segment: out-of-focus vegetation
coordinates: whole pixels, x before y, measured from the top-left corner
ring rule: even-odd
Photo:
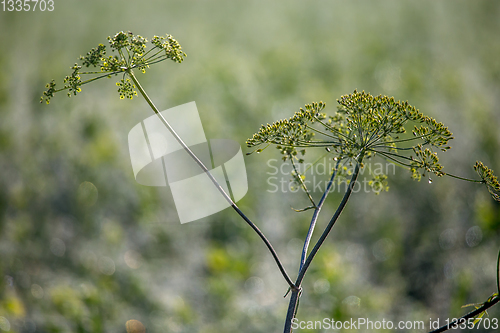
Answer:
[[[169,188],[146,188],[135,183],[128,154],[127,133],[136,123],[151,114],[143,99],[118,100],[113,79],[90,85],[77,97],[55,96],[50,106],[38,103],[46,82],[66,76],[76,59],[117,31],[126,30],[145,36],[173,34],[188,55],[183,64],[165,63],[155,66],[140,81],[161,110],[195,100],[208,138],[231,138],[242,143],[262,124],[290,116],[305,103],[322,100],[333,110],[336,98],[355,89],[394,96],[445,122],[455,136],[451,151],[440,159],[449,172],[474,178],[473,164],[477,158],[495,170],[500,170],[500,59],[500,3],[496,1],[249,1],[157,1],[141,2],[56,0],[54,12],[0,12],[0,231],[0,332],[141,332],[140,321],[148,332],[270,332],[281,331],[288,301],[281,298],[288,288],[259,238],[229,209],[197,222],[179,225]],[[464,313],[461,305],[484,301],[495,289],[496,258],[499,245],[500,207],[481,186],[450,179],[436,178],[432,184],[412,181],[409,173],[398,169],[389,179],[390,191],[377,196],[357,192],[305,277],[298,316],[299,320],[367,318],[374,320],[420,320],[452,318]],[[289,208],[308,205],[305,197],[291,193],[271,193],[268,178],[273,170],[265,161],[279,157],[276,151],[266,150],[258,157],[246,157],[249,191],[239,205],[270,238],[292,277],[299,266],[301,242],[308,228],[309,213],[295,213]],[[340,195],[332,195],[324,208],[324,217],[332,214]],[[498,317],[500,310],[493,307],[489,317]]]

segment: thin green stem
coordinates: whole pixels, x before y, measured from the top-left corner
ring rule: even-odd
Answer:
[[[358,131],[360,138],[360,142],[363,143],[364,141],[363,133],[362,129],[362,125],[361,112],[357,113],[358,117],[356,119],[358,130]]]
[[[298,171],[292,155],[289,155],[289,158],[291,162],[295,173],[295,177],[298,179],[308,198],[314,207],[316,207],[316,204],[313,199],[302,178],[300,173]]]
[[[410,157],[394,153],[390,152],[383,152],[373,149],[369,149],[369,151],[372,151],[378,153],[382,153],[395,157],[397,157],[411,161],[413,161],[414,160]]]
[[[300,265],[299,270],[301,270],[305,262],[308,250],[309,245],[312,237],[319,214],[326,199],[331,189],[338,170],[339,165],[342,160],[338,159],[334,169],[332,175],[322,196],[316,207],[312,217],[309,229],[307,234],[305,240],[302,252]]]
[[[212,182],[230,205],[234,205],[234,203],[230,197],[225,191],[208,169],[203,163],[192,151],[184,142],[159,111],[147,94],[145,90],[144,90],[131,69],[127,69],[127,73],[131,78],[134,83],[146,101],[165,126],[178,142],[190,156],[201,168],[207,175]]]
[[[146,65],[152,65],[166,60],[169,59],[165,56],[164,58],[157,58],[161,60],[156,60],[149,62],[146,63]],[[136,66],[131,67],[134,68],[138,66]]]
[[[497,282],[497,291],[500,298],[500,250],[498,256],[497,261],[497,270],[496,274]]]
[[[142,60],[144,60],[147,55],[154,50],[158,48],[155,46],[153,47],[144,53],[140,58]]]
[[[235,210],[246,223],[258,234],[261,239],[265,244],[273,257],[281,273],[289,286],[292,290],[296,290],[297,288],[292,281],[287,273],[278,256],[271,244],[265,236],[255,224],[242,212],[236,204],[233,204],[231,207]]]
[[[388,117],[385,117],[384,120],[384,122],[380,124],[367,141],[365,145],[366,146],[368,146],[372,144],[371,141],[374,140],[373,142],[377,142],[377,141],[381,136],[378,135],[379,132],[382,127],[384,127],[388,120]]]
[[[102,74],[106,72],[100,71],[91,71],[89,72],[80,72],[77,74],[84,75],[98,74]],[[108,72],[111,73],[113,72]],[[108,75],[107,73],[106,75]]]
[[[376,145],[374,146],[369,147],[372,148],[380,148],[393,149],[397,151],[406,151],[413,150],[413,147],[396,147],[388,145]]]
[[[296,148],[301,148],[320,147],[331,147],[334,145],[330,144],[325,145],[313,144],[299,144],[289,145],[281,143],[281,141],[266,141],[270,143],[270,144],[274,144],[279,145],[283,147]],[[304,141],[302,142],[306,143],[306,141]]]
[[[131,66],[132,62],[132,58],[130,52],[128,48],[125,48],[127,52],[128,56],[128,58],[127,58],[126,62],[129,68]]]
[[[264,242],[274,258],[279,269],[288,284],[293,291],[296,287],[286,272],[276,252],[266,237],[259,229],[237,206],[228,195],[203,163],[184,142],[167,121],[159,111],[147,94],[135,76],[132,70],[128,68],[127,73],[130,77],[148,104],[177,141],[206,174],[235,211],[241,216],[259,236]]]
[[[398,143],[405,142],[415,140],[422,139],[434,133],[429,133],[424,135],[418,136],[416,136],[411,138],[403,139],[393,141],[391,142]]]
[[[395,162],[392,160],[391,160],[384,156],[381,156],[379,157],[383,159],[387,162],[393,164],[398,167],[399,167],[408,171],[411,171],[411,167],[400,163],[399,162]]]
[[[338,139],[338,137],[334,136],[320,130],[309,125],[306,125],[308,128],[314,131],[323,135],[334,139]]]
[[[313,143],[318,143],[325,144],[336,145],[340,145],[341,143],[340,141],[336,141],[320,140],[306,140],[308,141],[302,140],[298,140],[302,142]]]
[[[90,83],[99,79],[109,77],[107,76],[115,75],[119,73],[121,73],[124,71],[113,71],[115,72],[110,72],[97,77],[95,77],[85,81],[82,81],[80,85],[84,85]],[[55,90],[54,92],[58,92],[66,90],[72,88],[70,86]]]
[[[164,49],[159,49],[159,51],[152,55],[148,58],[145,58],[144,61],[147,62],[151,61],[154,57],[158,56],[163,50]]]
[[[327,155],[330,153],[328,152],[322,155],[313,162],[309,164],[309,165],[305,170],[304,172],[306,172],[318,162],[322,159]]]
[[[500,301],[500,297],[499,296],[495,296],[487,301],[480,307],[475,310],[470,312],[454,321],[450,322],[450,323],[428,333],[438,333],[446,331],[452,329],[456,329],[460,324],[464,323],[468,323],[468,319],[474,318],[475,317],[490,308],[496,304]]]
[[[122,60],[126,62],[125,63],[127,64],[127,67],[131,65],[129,64],[127,59],[125,57],[121,49],[119,49],[117,50],[119,55],[120,55]],[[129,48],[126,48],[127,52],[129,52],[128,49]]]
[[[372,143],[372,139],[374,144],[376,142],[381,138],[385,136],[389,132],[390,132],[391,128],[385,128],[385,127],[388,122],[392,117],[393,113],[391,112],[395,109],[391,106],[390,110],[385,110],[387,111],[384,116],[384,120],[383,123],[379,124],[379,125],[376,130],[367,141],[365,146],[370,146]],[[382,134],[378,134],[380,130],[382,130]]]
[[[313,147],[326,147],[341,146],[341,144],[337,142],[329,141],[323,141],[317,140],[319,141],[313,141],[297,140],[297,143],[307,144],[308,146]]]
[[[294,210],[296,212],[302,212],[312,209],[316,209],[316,206],[308,206],[308,207],[301,209],[296,209],[292,207],[291,206],[292,210]]]
[[[383,152],[374,150],[370,150],[381,155],[387,159],[397,163],[398,164],[409,168],[412,166],[409,164],[407,164],[400,161],[392,157],[387,155]]]
[[[462,177],[447,173],[443,173],[443,175],[444,175],[461,180],[472,182],[479,183],[484,183],[484,181],[482,180],[478,180],[470,179]]]
[[[336,133],[336,134],[341,136],[345,138],[344,139],[351,142],[351,143],[355,143],[350,137],[340,132],[340,131],[326,123],[317,118],[315,118],[317,122],[318,121],[321,124],[327,129],[328,129],[331,131]]]

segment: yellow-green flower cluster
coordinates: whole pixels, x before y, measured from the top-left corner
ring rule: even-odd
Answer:
[[[71,95],[75,95],[80,92],[81,92],[81,88],[79,87],[83,84],[82,83],[79,71],[82,67],[77,64],[76,64],[72,67],[73,71],[73,72],[70,76],[66,76],[64,80],[65,85],[64,88],[69,90],[67,94],[69,98]]]
[[[123,48],[128,47],[130,44],[129,38],[133,37],[133,35],[130,31],[128,32],[120,31],[112,37],[110,36],[107,38],[109,42],[110,46],[111,49],[119,51]]]
[[[293,158],[300,147],[303,155],[308,148],[323,148],[337,160],[355,161],[365,165],[361,162],[377,155],[390,162],[395,163],[410,170],[414,179],[419,180],[427,171],[440,176],[444,174],[437,155],[432,149],[433,147],[443,151],[449,149],[448,143],[452,138],[452,133],[441,123],[432,118],[421,113],[407,102],[396,101],[393,97],[377,96],[355,90],[353,93],[341,96],[338,100],[338,111],[329,117],[324,113],[325,103],[309,103],[292,117],[264,126],[246,142],[249,147],[275,145],[286,158]],[[369,183],[377,194],[387,189],[387,175],[376,175]],[[413,137],[407,135],[406,127],[410,122],[414,124]],[[294,157],[300,162],[303,158]]]
[[[433,173],[438,176],[442,176],[445,174],[442,172],[443,166],[439,162],[437,152],[433,152],[428,148],[423,148],[421,144],[420,144],[412,148],[416,156],[411,156],[411,166],[412,178],[418,181],[420,181],[423,175],[425,177],[421,170],[423,169],[423,172],[428,172]]]
[[[98,66],[100,62],[106,53],[106,48],[103,44],[99,44],[96,48],[91,49],[85,56],[80,56],[80,60],[83,60],[82,65],[88,67],[92,66],[94,67]]]
[[[164,50],[165,56],[170,59],[174,61],[179,63],[183,61],[186,53],[182,51],[182,47],[181,46],[176,39],[174,39],[172,35],[167,34],[165,37],[161,36],[154,36],[151,41],[153,45],[160,49]]]
[[[55,80],[51,80],[51,82],[47,83],[45,87],[47,88],[47,90],[43,92],[43,94],[41,98],[41,102],[43,102],[45,99],[46,104],[48,104],[50,103],[50,99],[53,97],[55,92],[56,92],[55,87],[56,85]]]
[[[119,87],[118,91],[120,95],[120,99],[128,98],[129,99],[133,99],[133,96],[137,96],[137,92],[135,90],[135,86],[131,81],[128,77],[127,79],[123,79],[115,84]]]
[[[368,180],[368,185],[371,187],[375,194],[379,194],[383,191],[388,191],[389,188],[387,179],[387,175],[383,174],[379,174],[377,175],[373,175],[373,177],[369,182]]]
[[[315,121],[315,119],[323,119],[327,116],[321,112],[326,105],[322,102],[305,105],[305,109],[300,108],[300,111],[295,113],[292,118],[280,120],[272,124],[262,125],[261,129],[246,141],[248,147],[258,146],[262,144],[276,144],[283,155],[283,161],[292,156],[298,155],[296,148],[303,147],[308,147],[308,144],[314,136],[314,132],[306,124]],[[255,151],[259,152],[263,149],[258,149]],[[302,150],[303,155],[306,150]]]
[[[147,46],[148,40],[140,35],[135,35],[131,32],[120,31],[113,36],[108,37],[109,47],[113,54],[106,57],[107,50],[105,45],[100,44],[95,48],[91,49],[86,55],[79,58],[82,62],[82,65],[76,64],[72,67],[73,73],[64,80],[65,85],[60,89],[56,88],[55,80],[49,83],[41,98],[41,102],[45,101],[48,104],[56,92],[64,90],[68,90],[68,96],[75,95],[81,91],[81,86],[96,80],[107,77],[109,78],[114,75],[122,74],[123,78],[119,83],[119,87],[120,98],[132,98],[136,93],[132,84],[128,84],[125,78],[133,69],[137,69],[144,73],[150,65],[169,59],[180,64],[186,55],[182,50],[181,45],[171,35],[161,36],[153,36],[151,43],[152,46],[148,51]],[[87,67],[95,67],[96,71],[82,71],[82,66]],[[87,79],[83,80],[84,75]]]
[[[500,201],[500,184],[497,177],[494,174],[493,170],[490,169],[481,162],[477,161],[474,168],[478,174],[481,178],[483,183],[485,183],[489,191],[492,196],[496,201]]]

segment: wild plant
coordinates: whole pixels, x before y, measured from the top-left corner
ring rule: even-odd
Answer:
[[[361,172],[367,170],[371,178],[367,183],[376,195],[388,189],[388,175],[370,170],[370,161],[379,158],[409,171],[412,179],[419,181],[423,178],[432,183],[432,177],[446,176],[485,185],[494,200],[500,201],[500,184],[493,171],[479,161],[473,166],[480,178],[473,180],[446,172],[437,155],[450,149],[449,143],[453,136],[449,129],[442,123],[422,113],[407,102],[402,102],[386,96],[373,96],[368,93],[355,91],[339,98],[336,112],[325,113],[326,105],[322,102],[307,104],[291,117],[263,126],[247,142],[247,147],[254,148],[253,152],[260,152],[270,146],[275,146],[282,156],[282,160],[293,165],[292,182],[307,198],[310,205],[296,212],[312,211],[308,231],[304,239],[298,274],[293,282],[272,245],[260,230],[239,208],[198,157],[194,154],[159,111],[134,74],[136,70],[145,73],[150,66],[166,60],[181,63],[186,56],[181,46],[171,35],[155,36],[149,40],[141,36],[122,31],[108,38],[108,46],[100,44],[78,59],[82,62],[71,67],[72,73],[65,77],[63,86],[59,89],[54,80],[48,83],[40,101],[48,104],[57,92],[66,91],[69,98],[81,92],[82,86],[100,79],[118,76],[117,89],[121,99],[132,99],[138,91],[161,121],[184,149],[207,175],[232,208],[260,237],[273,257],[279,270],[289,287],[285,297],[290,293],[290,299],[285,321],[284,333],[292,332],[292,323],[297,313],[303,280],[315,257],[335,225],[353,192]],[[320,151],[335,164],[320,200],[315,200],[307,187],[306,175],[299,166],[305,162],[306,152]],[[334,184],[343,181],[348,185],[335,212],[310,251],[310,245],[321,211]],[[500,301],[500,287],[497,262],[497,290],[484,303],[476,304],[475,310],[432,332],[441,332],[465,323],[474,325],[488,309]]]

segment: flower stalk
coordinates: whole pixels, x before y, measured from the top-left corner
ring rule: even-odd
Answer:
[[[123,77],[117,84],[121,99],[127,98],[131,99],[138,93],[134,90],[137,89],[159,119],[182,147],[210,179],[213,184],[228,203],[238,214],[258,235],[265,244],[275,261],[286,282],[292,290],[296,288],[286,271],[282,263],[272,245],[262,232],[237,206],[204,164],[185,143],[160,112],[146,92],[135,75],[133,69],[138,68],[144,73],[150,65],[169,59],[181,63],[186,55],[177,41],[170,35],[163,37],[154,36],[151,41],[153,48],[145,52],[147,39],[129,32],[126,33],[122,31],[112,37],[108,37],[111,49],[117,52],[118,56],[110,56],[105,59],[106,47],[102,44],[88,52],[86,56],[80,58],[85,66],[101,67],[99,71],[80,72],[82,66],[75,64],[72,75],[66,77],[65,82],[69,82],[61,89],[57,89],[54,80],[47,84],[47,89],[41,98],[41,103],[45,100],[48,105],[55,93],[69,89],[68,96],[75,95],[81,91],[81,86],[99,79],[122,73]],[[99,75],[85,81],[81,81],[81,75]]]

